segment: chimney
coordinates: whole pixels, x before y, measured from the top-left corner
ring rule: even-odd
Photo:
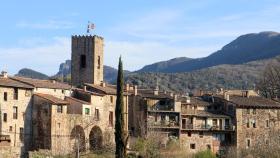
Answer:
[[[86,90],[86,86],[84,84],[83,89],[85,92]]]
[[[203,96],[203,91],[201,89],[199,92],[199,96]]]
[[[245,93],[247,98],[251,97],[250,96],[250,93],[248,89],[246,92],[247,93]]]
[[[229,101],[229,94],[226,92],[224,92],[224,99],[228,101]]]
[[[226,94],[226,100],[229,101],[230,99],[230,95],[228,94]]]
[[[6,78],[8,78],[8,73],[6,71],[2,71],[1,73],[1,77]]]
[[[134,95],[136,96],[138,92],[137,87],[137,85],[134,85]]]
[[[176,101],[178,97],[176,94],[175,94],[173,98],[174,98],[174,101]]]
[[[157,89],[156,89],[152,92],[154,92],[154,95],[158,95],[159,94],[159,90]]]
[[[130,87],[130,86],[127,82],[126,87],[126,91],[129,91]]]
[[[190,103],[191,101],[190,102],[190,97],[188,95],[186,98],[186,103]]]
[[[101,86],[104,87],[106,87],[106,83],[105,82],[101,82]]]

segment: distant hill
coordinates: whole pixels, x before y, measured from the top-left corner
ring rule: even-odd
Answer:
[[[208,89],[210,90],[222,88],[233,89],[250,89],[254,88],[262,74],[262,72],[267,64],[275,63],[280,65],[280,56],[269,59],[250,62],[248,63],[236,65],[221,65],[194,71],[190,72],[176,73],[153,73],[149,72],[133,73],[129,74],[125,79],[127,83],[139,85],[137,86],[141,87],[150,88],[154,88],[156,84],[156,81],[158,81],[160,89],[164,90],[186,92],[190,92],[195,89]]]
[[[187,72],[224,64],[239,64],[246,63],[252,61],[266,59],[274,57],[280,54],[280,34],[276,32],[261,32],[259,33],[254,33],[243,35],[226,45],[220,50],[206,57],[197,59],[188,59],[185,61],[169,64],[166,67],[162,66],[156,66],[160,64],[158,63],[152,64],[144,67],[136,72],[163,72],[168,73],[183,72]],[[171,60],[167,61],[162,62],[164,63],[169,63]]]
[[[46,75],[37,71],[31,70],[33,69],[24,68],[20,70],[19,71],[16,75],[17,76],[32,78],[37,79],[49,79],[49,76]]]
[[[65,62],[60,64],[59,70],[57,74],[52,77],[57,78],[62,78],[60,77],[64,76],[64,78],[69,78],[70,80],[71,72],[71,60],[66,60]],[[104,65],[104,73],[103,71],[104,79],[105,81],[110,83],[114,83],[117,77],[117,69],[114,68],[109,66]],[[125,71],[123,72],[128,73],[130,72],[125,70]]]
[[[179,58],[175,58],[165,61],[158,62],[150,65],[145,66],[141,69],[136,72],[161,72],[170,67],[180,63],[192,60],[191,58],[183,57],[177,57]]]

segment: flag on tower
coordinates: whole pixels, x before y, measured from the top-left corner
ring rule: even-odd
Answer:
[[[90,29],[91,30],[95,29],[95,25],[89,21],[88,23],[87,32],[88,33],[90,33]]]

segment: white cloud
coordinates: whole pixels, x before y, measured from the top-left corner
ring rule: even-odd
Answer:
[[[60,20],[50,20],[43,22],[39,22],[35,23],[33,22],[29,22],[24,20],[19,22],[15,25],[20,28],[37,29],[53,29],[51,30],[56,29],[69,29],[74,27],[74,24],[72,22]]]
[[[32,47],[26,47],[4,48],[0,48],[0,69],[6,69],[9,73],[14,74],[19,70],[22,68],[29,68],[51,75],[55,74],[58,70],[59,66],[59,64],[70,58],[70,40],[69,38],[59,37],[54,37],[51,43],[47,44],[43,44]]]

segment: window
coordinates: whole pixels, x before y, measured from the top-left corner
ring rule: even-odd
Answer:
[[[203,138],[203,132],[201,132],[203,131],[199,132],[199,137],[202,138]]]
[[[63,106],[61,105],[57,105],[57,113],[63,113]]]
[[[253,118],[252,123],[253,128],[256,128],[256,120],[254,119]]]
[[[248,149],[251,145],[251,143],[250,139],[247,139],[247,143],[246,146]]]
[[[100,69],[101,65],[100,55],[99,57],[98,55],[98,67],[96,68]]]
[[[89,108],[85,108],[85,115],[90,115],[90,109]]]
[[[266,120],[266,127],[269,128],[269,120]]]
[[[65,90],[62,90],[62,93],[65,94]]]
[[[18,109],[15,105],[13,108],[13,119],[17,119],[18,117]]]
[[[113,103],[113,96],[110,96],[110,102]]]
[[[20,141],[23,141],[24,137],[24,130],[21,126],[20,131],[19,137]]]
[[[190,149],[195,149],[196,147],[197,146],[193,143],[194,144],[190,144]]]
[[[7,101],[8,99],[8,97],[7,92],[4,92],[4,101]]]
[[[25,90],[25,95],[26,97],[30,97],[31,95],[31,91],[29,90]]]
[[[94,116],[97,121],[99,120],[99,109],[95,109],[95,116]]]
[[[191,137],[191,132],[186,133],[188,134],[188,137]]]
[[[255,116],[256,112],[256,109],[253,109],[253,113]]]
[[[211,145],[209,144],[207,144],[207,149],[210,150],[211,150]]]
[[[14,88],[14,97],[13,95],[14,100],[18,100],[18,88]]]
[[[113,126],[113,112],[111,110],[109,113],[109,126]]]
[[[56,89],[54,89],[54,92],[56,92]]]
[[[6,122],[7,122],[7,113],[4,113],[3,116],[3,121]]]
[[[58,124],[58,128],[60,128],[61,124],[59,122]]]
[[[12,132],[13,130],[12,126],[9,126],[9,131]]]
[[[247,126],[247,128],[250,128],[250,122],[249,117],[246,122]]]
[[[81,55],[80,58],[80,67],[82,68],[86,68],[86,55]]]
[[[159,104],[161,105],[165,105],[165,100],[160,100]]]
[[[225,119],[225,129],[229,129],[230,124],[229,119]]]
[[[265,141],[266,146],[267,145],[269,145],[269,140],[267,138]]]
[[[250,110],[251,109],[247,108],[247,114],[250,114]]]

